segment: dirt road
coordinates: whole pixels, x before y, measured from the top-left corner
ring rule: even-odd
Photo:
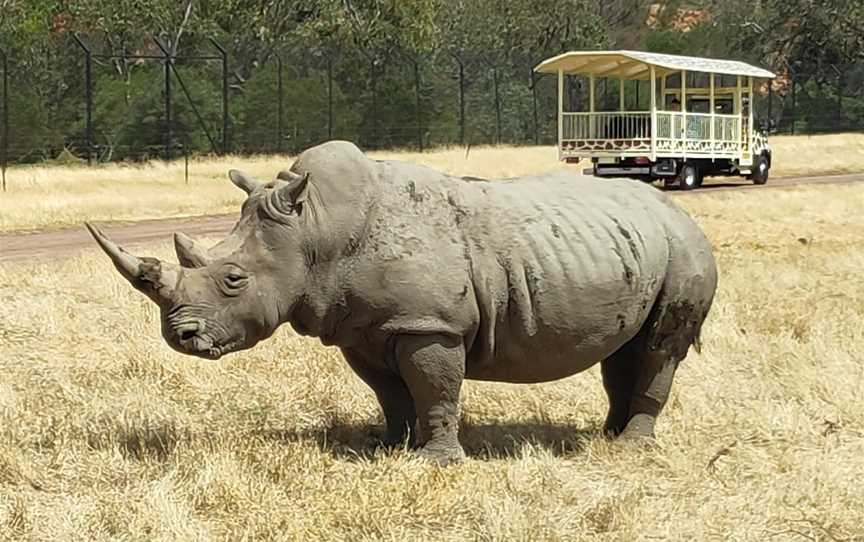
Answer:
[[[161,241],[170,242],[174,231],[180,231],[198,237],[216,236],[221,237],[228,233],[238,218],[236,214],[195,217],[160,219],[99,225],[114,240],[125,247]],[[76,228],[31,232],[10,232],[0,234],[0,263],[37,258],[60,258],[74,256],[83,249],[96,247],[83,225]],[[676,197],[696,197],[726,190],[761,190],[794,186],[804,184],[842,184],[864,182],[864,173],[813,177],[799,177],[771,180],[767,185],[755,186],[746,181],[713,183],[691,192],[672,191]]]

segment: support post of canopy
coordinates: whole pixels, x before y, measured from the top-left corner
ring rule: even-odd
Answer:
[[[657,111],[656,88],[656,72],[655,68],[652,64],[650,67],[650,109],[651,151],[651,159],[652,163],[656,161],[657,131]]]
[[[686,85],[687,70],[682,70],[681,75],[681,97],[680,101],[682,128],[681,126],[682,140],[683,159],[687,160],[687,132]]]
[[[709,98],[710,118],[710,136],[711,158],[713,161],[715,157],[716,141],[715,98],[715,75],[712,71],[710,74],[710,94]]]
[[[625,82],[622,76],[619,80],[619,108],[620,112],[625,112]]]
[[[736,142],[739,160],[743,159],[742,138],[743,125],[742,118],[742,91],[741,76],[737,74],[736,79],[735,111],[737,118]]]
[[[624,138],[628,131],[628,120],[627,116],[623,114],[625,111],[625,93],[624,78],[619,75],[619,113],[618,120],[615,124],[615,133],[613,135]]]
[[[747,153],[751,158],[752,162],[752,143],[754,122],[753,113],[754,104],[753,85],[753,77],[748,75],[748,111],[747,144],[748,146]]]
[[[595,77],[592,73],[589,77],[589,138],[592,139],[595,137],[594,123],[595,101]]]
[[[564,119],[563,114],[564,77],[562,69],[558,69],[558,146],[559,162],[562,158],[563,132],[564,127],[563,124]]]
[[[660,79],[661,81],[660,98],[661,110],[665,110],[666,98],[666,74],[663,74]]]

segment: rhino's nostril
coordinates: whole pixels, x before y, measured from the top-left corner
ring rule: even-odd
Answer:
[[[194,338],[196,334],[196,330],[184,330],[180,335],[180,340],[184,342],[190,340]]]

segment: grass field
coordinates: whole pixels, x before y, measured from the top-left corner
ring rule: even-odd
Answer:
[[[12,168],[8,174],[8,193],[0,193],[0,231],[80,225],[83,220],[110,221],[234,212],[242,201],[242,194],[227,181],[226,173],[231,168],[243,169],[269,180],[281,169],[291,165],[293,157],[235,157],[209,158],[191,162],[189,185],[185,184],[183,161],[169,163],[157,162],[135,165],[110,164],[97,167],[32,166]],[[466,154],[465,149],[439,150],[421,154],[408,152],[386,152],[372,153],[375,158],[397,158],[423,163],[454,174],[484,176],[494,178],[520,175],[567,167],[581,169],[583,165],[569,166],[558,163],[554,147],[481,147],[472,149]],[[770,138],[775,153],[772,177],[831,173],[864,172],[864,134],[840,134],[824,136],[783,136]]]
[[[210,363],[175,354],[160,340],[156,308],[122,279],[95,249],[67,262],[0,264],[0,539],[17,540],[736,540],[863,540],[864,405],[862,401],[864,334],[864,189],[852,185],[776,190],[769,193],[725,192],[680,200],[703,226],[717,251],[721,288],[703,334],[703,354],[691,353],[679,371],[670,402],[659,423],[656,448],[632,448],[608,442],[598,432],[607,405],[596,368],[566,380],[540,385],[469,383],[465,386],[462,439],[470,458],[463,464],[442,469],[419,461],[406,452],[382,453],[371,448],[365,432],[382,421],[372,395],[344,364],[337,350],[294,335],[287,327],[253,350]],[[168,245],[141,251],[170,259]],[[249,168],[263,173],[271,167],[262,161]],[[226,191],[225,208],[237,198]]]

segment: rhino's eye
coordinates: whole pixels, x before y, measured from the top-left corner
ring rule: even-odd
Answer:
[[[244,276],[234,273],[227,273],[224,278],[224,282],[226,286],[232,289],[237,289],[242,287],[245,285],[247,278]]]

